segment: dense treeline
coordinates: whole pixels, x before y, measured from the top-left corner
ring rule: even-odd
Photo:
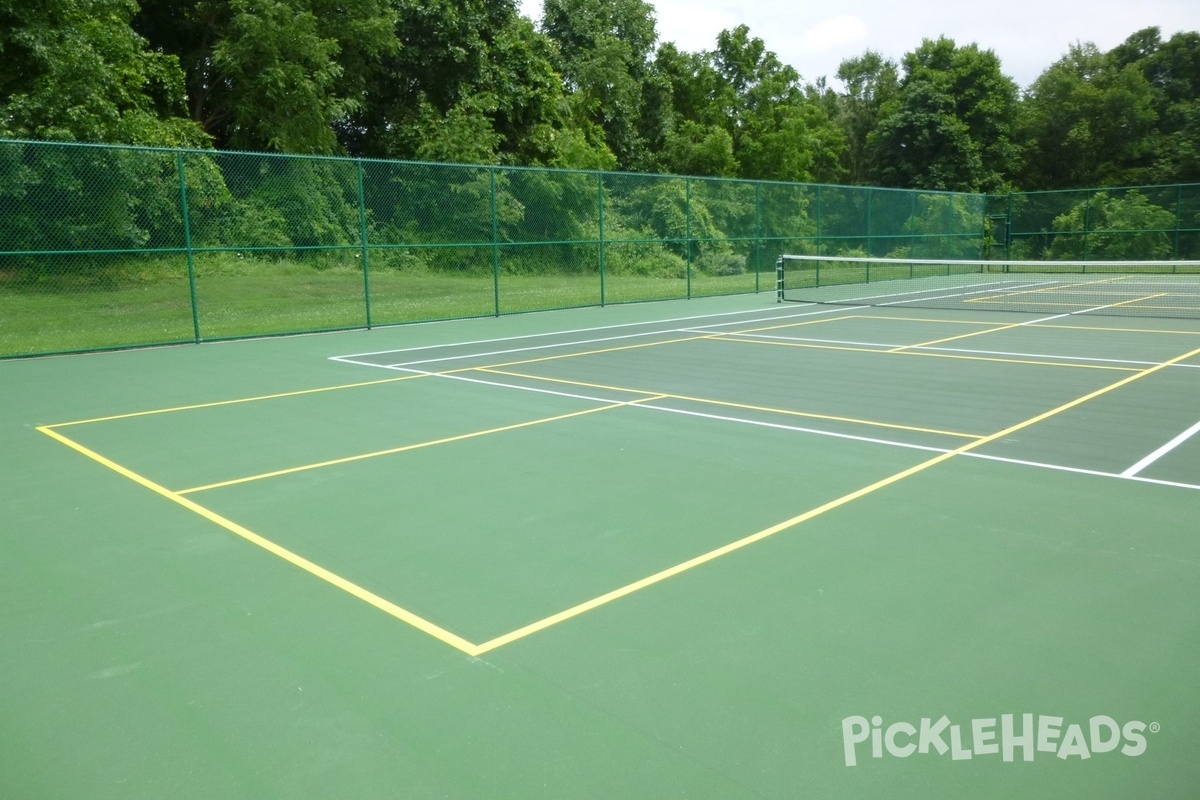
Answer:
[[[823,78],[807,83],[744,26],[720,33],[712,50],[691,54],[657,38],[653,6],[643,0],[546,0],[540,21],[523,18],[511,0],[12,0],[0,6],[0,137],[155,144],[507,165],[529,165],[993,192],[1105,185],[1200,181],[1200,32],[1178,33],[1165,40],[1156,27],[1138,31],[1108,53],[1079,42],[1023,91],[1006,75],[995,53],[945,38],[928,39],[896,63],[869,51],[842,62],[835,90]]]

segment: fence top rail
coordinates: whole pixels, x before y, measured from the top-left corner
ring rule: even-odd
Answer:
[[[1103,192],[1115,192],[1135,190],[1151,190],[1200,188],[1200,182],[1189,182],[1190,183],[1154,184],[1071,188],[1018,191],[1003,193],[989,193],[987,197],[1003,198],[1036,195],[1059,194],[1095,194]]]
[[[85,149],[142,151],[169,154],[192,154],[212,157],[231,156],[245,156],[361,164],[378,164],[517,172],[547,172],[568,175],[578,175],[670,179],[753,185],[785,186],[892,193],[977,198],[987,198],[987,194],[944,190],[906,188],[708,176],[552,167],[422,161],[352,156],[307,154],[140,145],[68,141],[0,138],[0,145],[12,144]]]

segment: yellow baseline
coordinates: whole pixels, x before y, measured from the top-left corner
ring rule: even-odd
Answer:
[[[134,472],[74,441],[47,426],[39,426],[37,430],[104,466],[212,522],[257,546],[386,613],[463,652],[473,656],[480,652],[478,646],[330,571],[228,519]]]
[[[965,444],[956,449],[939,455],[808,511],[753,534],[627,585],[478,645],[476,654],[481,654],[513,642],[721,557],[791,528],[926,470],[949,459],[1010,435],[1175,364],[1200,354],[1198,348],[1183,355],[1152,366],[1120,380],[990,435]]]

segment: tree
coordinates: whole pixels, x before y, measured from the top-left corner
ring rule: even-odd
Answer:
[[[206,143],[200,131],[184,119],[184,84],[180,65],[174,57],[148,49],[146,41],[129,26],[137,7],[132,0],[11,0],[0,7],[0,136],[8,137],[173,145],[200,145]]]
[[[1147,177],[1154,158],[1154,124],[1158,118],[1153,89],[1135,63],[1121,64],[1121,60],[1102,53],[1092,43],[1072,45],[1067,54],[1042,73],[1029,90],[1022,105],[1021,134],[1028,150],[1021,183],[1027,190],[1137,183]]]
[[[1056,259],[1136,260],[1168,259],[1173,247],[1167,233],[1175,224],[1175,213],[1152,204],[1148,198],[1135,189],[1118,195],[1100,192],[1077,204],[1068,212],[1053,219],[1053,230],[1057,233],[1050,248],[1050,257]]]
[[[1018,167],[1019,150],[1013,139],[1013,123],[1018,105],[1016,84],[1001,72],[999,60],[991,50],[980,50],[976,44],[959,47],[950,38],[942,37],[936,40],[925,39],[921,46],[903,57],[904,76],[898,94],[882,108],[883,119],[869,141],[871,156],[880,166],[878,174],[884,183],[901,187],[946,189],[962,191],[1003,191]]]
[[[845,84],[846,92],[839,98],[837,119],[844,132],[847,145],[846,150],[847,176],[851,183],[864,184],[877,174],[877,169],[870,159],[868,137],[879,125],[883,108],[899,93],[898,65],[874,51],[868,50],[861,56],[842,61],[836,76]]]
[[[674,109],[664,165],[678,172],[705,165],[708,174],[736,174],[740,177],[786,181],[835,180],[841,175],[843,135],[829,117],[821,100],[806,93],[796,70],[786,65],[744,26],[720,32],[715,51],[693,55],[680,53],[672,46],[663,46],[655,65],[672,91]],[[731,143],[731,158],[725,154],[725,140]]]
[[[648,95],[660,88],[654,85],[651,58],[658,38],[653,6],[641,0],[545,0],[541,28],[556,46],[555,64],[562,77],[576,126],[582,128],[593,122],[603,131],[604,143],[616,157],[618,165],[627,169],[648,169],[657,161],[650,144],[661,137],[662,120],[655,106],[648,105]]]
[[[396,47],[394,28],[395,14],[388,0],[200,0],[182,5],[171,0],[143,0],[134,24],[153,46],[177,57],[185,70],[190,115],[221,147],[311,153],[331,153],[340,149],[334,127],[360,109],[371,65]]]
[[[363,107],[340,130],[341,140],[351,153],[380,157],[573,166],[610,165],[601,135],[589,128],[568,132],[564,119],[566,100],[561,80],[552,63],[553,45],[547,37],[535,31],[530,21],[518,15],[512,1],[395,0],[397,49],[370,67]]]

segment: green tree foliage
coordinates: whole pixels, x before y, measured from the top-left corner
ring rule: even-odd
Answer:
[[[1121,66],[1118,60],[1099,51],[1093,44],[1072,45],[1067,55],[1043,72],[1028,91],[1022,108],[1021,129],[1026,148],[1026,160],[1020,181],[1024,189],[1058,188],[1132,183],[1144,178],[1153,159],[1154,128],[1158,117],[1152,87],[1134,63]]]
[[[1069,211],[1055,218],[1052,226],[1056,234],[1048,256],[1057,259],[1130,260],[1150,260],[1171,258],[1172,248],[1169,232],[1175,225],[1175,214],[1154,204],[1143,194],[1135,189],[1116,195],[1100,192],[1077,204]]]
[[[0,5],[0,137],[153,144],[199,145],[205,142],[198,129],[183,118],[184,82],[178,61],[170,55],[150,51],[128,24],[138,7],[133,0],[9,0]]]
[[[845,94],[838,97],[836,118],[845,133],[846,145],[845,156],[848,181],[857,184],[867,183],[876,173],[876,165],[871,162],[867,138],[878,127],[884,106],[899,94],[899,81],[897,65],[876,52],[868,50],[863,55],[842,61],[836,77],[845,84]]]
[[[936,40],[926,39],[918,49],[903,56],[904,75],[897,95],[882,107],[883,118],[867,139],[878,175],[885,185],[970,191],[1003,191],[1015,169],[1019,151],[1012,139],[1018,97],[1016,84],[1002,73],[999,60],[991,50],[981,50],[974,44],[959,47],[950,39],[942,37]]]
[[[333,127],[361,108],[371,64],[397,47],[394,31],[395,13],[388,0],[196,0],[187,4],[165,0],[143,0],[134,24],[153,47],[177,57],[185,70],[190,116],[222,147],[307,153],[330,153],[339,150]]]
[[[1156,27],[1137,32],[1112,52],[1118,66],[1132,65],[1139,70],[1154,90],[1154,106],[1159,120],[1154,132],[1153,161],[1147,179],[1160,183],[1200,181],[1200,32],[1179,32],[1163,43]]]
[[[681,53],[671,45],[661,48],[655,66],[664,84],[670,88],[673,104],[661,162],[668,171],[685,172],[703,168],[702,174],[781,180],[836,180],[841,174],[843,134],[830,118],[823,104],[809,95],[795,70],[786,65],[744,26],[719,33],[716,50],[699,54]]]
[[[545,0],[541,28],[555,45],[555,62],[568,93],[572,119],[578,129],[595,123],[602,130],[604,144],[625,168],[648,169],[654,160],[650,147],[660,134],[656,129],[654,109],[646,96],[652,92],[652,56],[658,38],[653,7],[643,0]]]
[[[378,61],[369,71],[364,105],[339,132],[349,152],[377,157],[424,158],[437,160],[573,166],[601,166],[609,163],[598,135],[566,133],[562,120],[565,101],[561,81],[551,62],[553,51],[550,41],[535,31],[532,22],[520,16],[511,0],[496,2],[488,0],[393,0],[397,17],[395,31],[399,49]]]

